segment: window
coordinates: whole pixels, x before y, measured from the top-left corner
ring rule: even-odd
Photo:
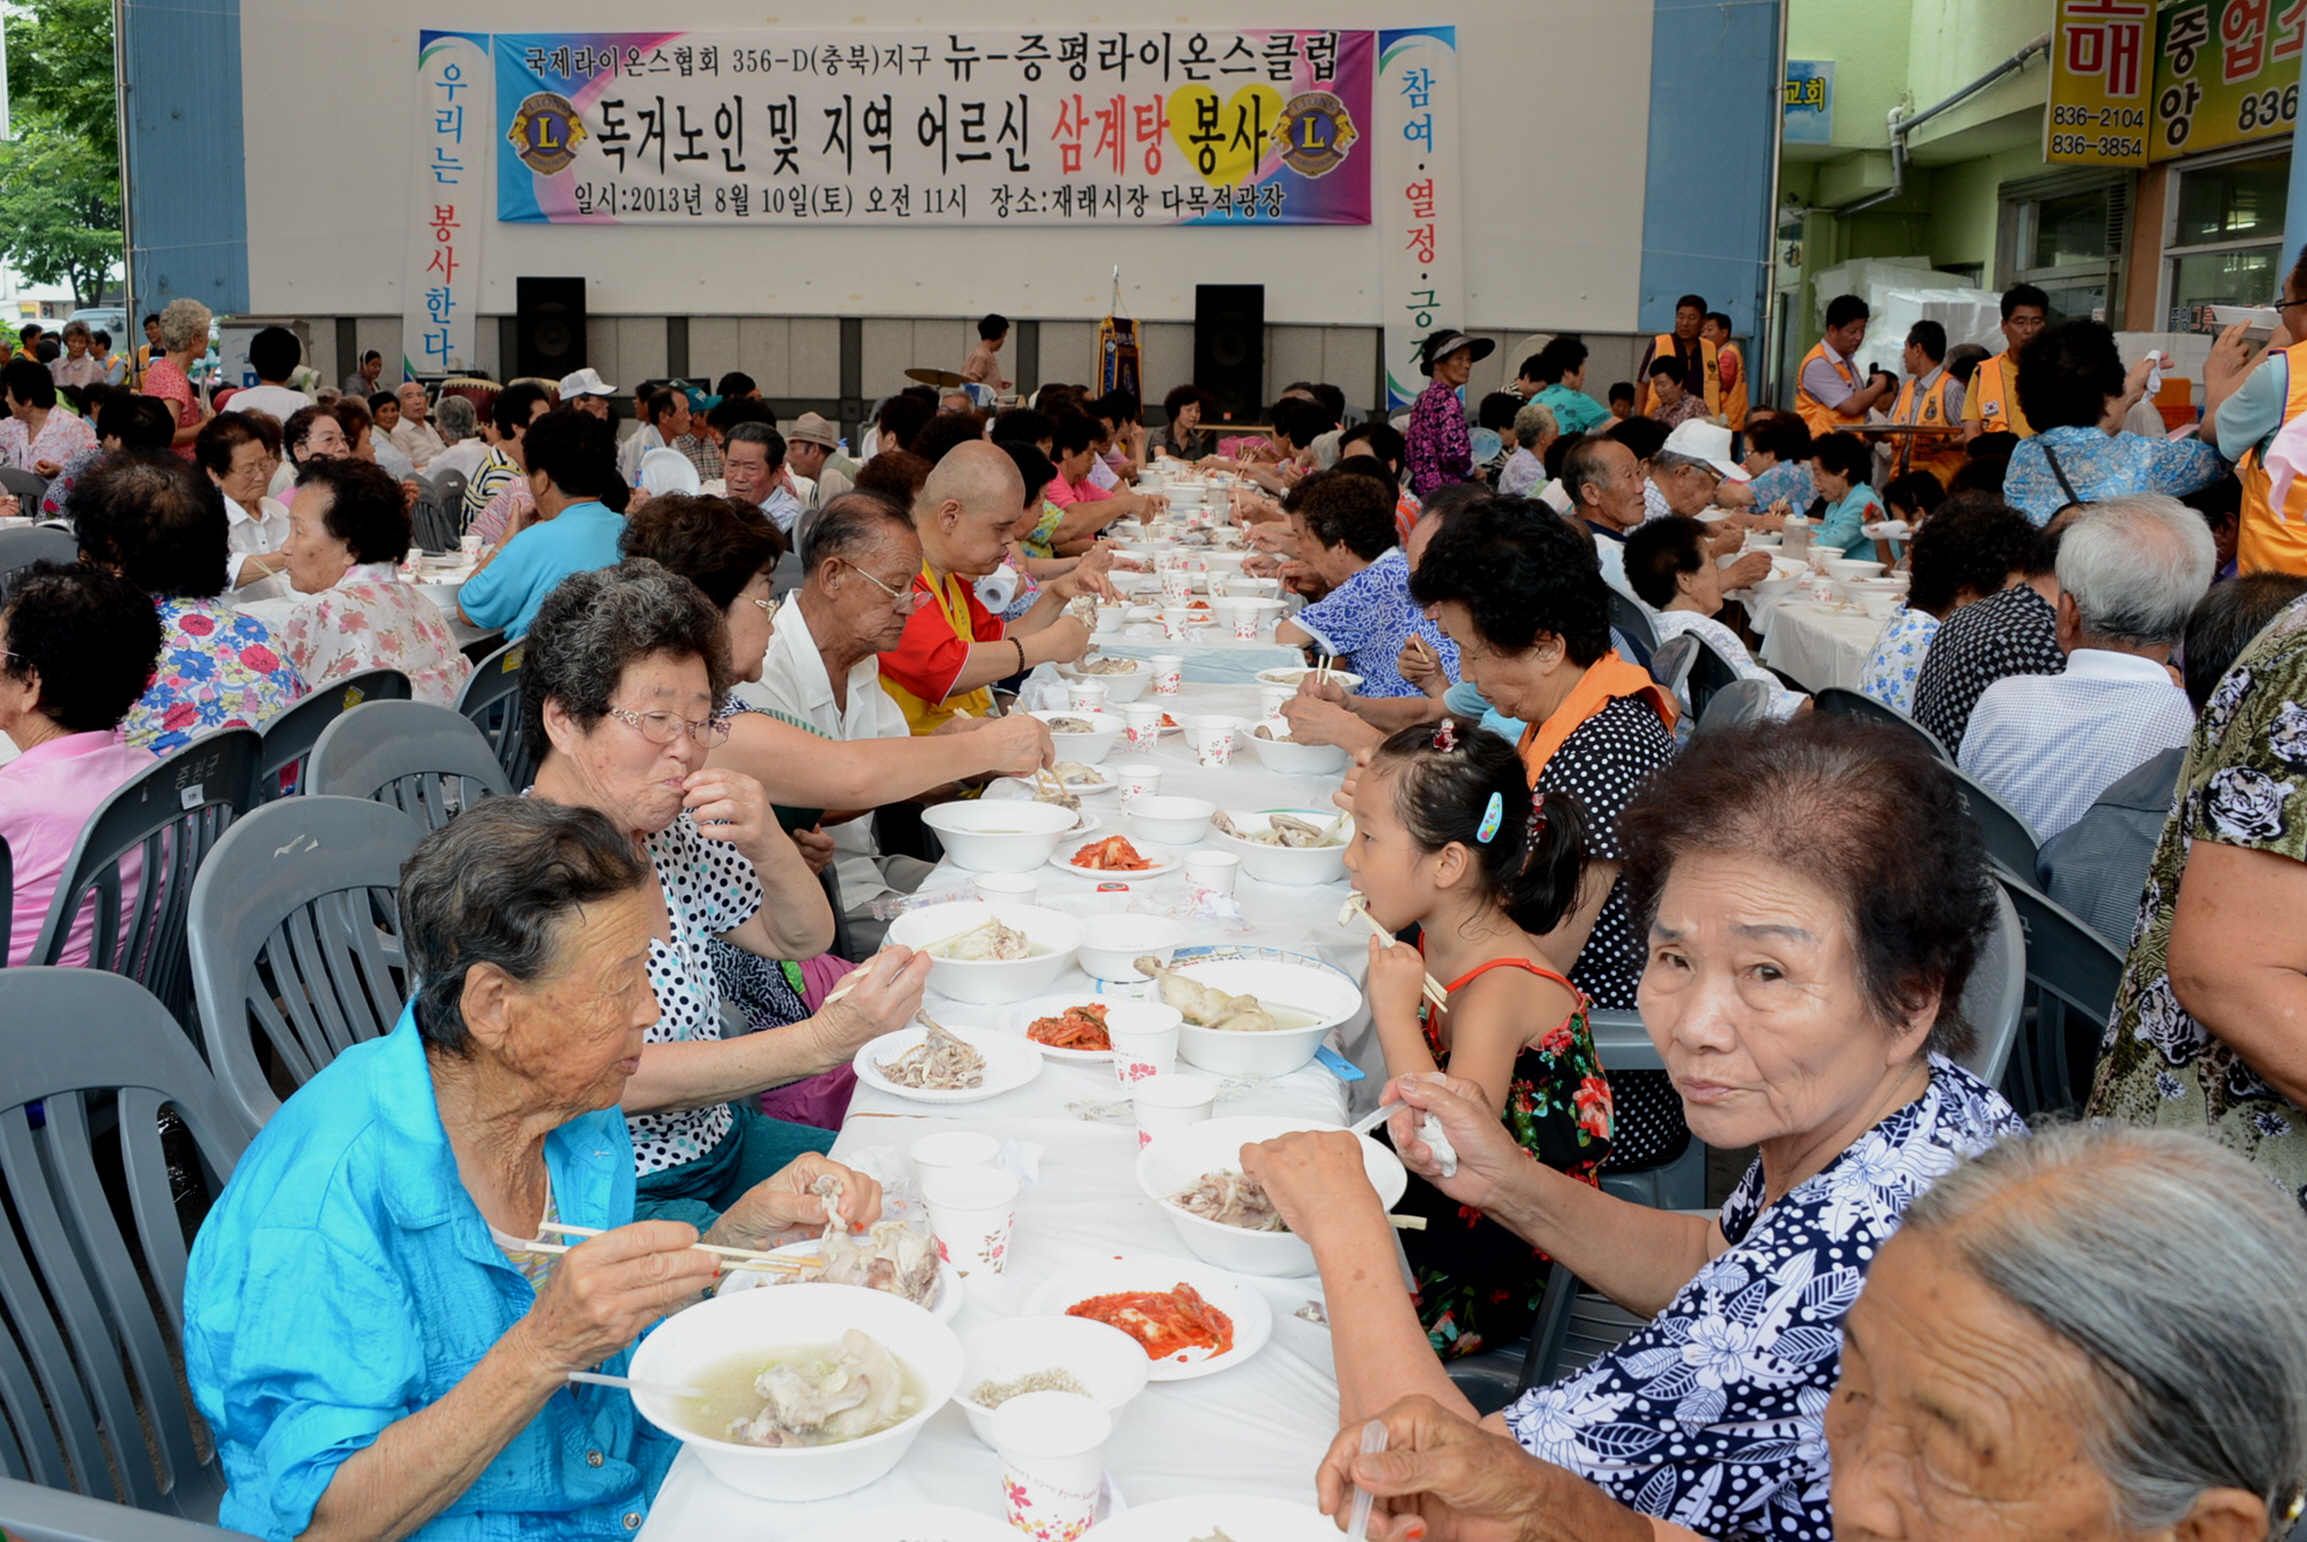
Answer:
[[[2106,316],[2118,288],[2129,214],[2129,181],[2087,171],[2036,179],[2003,187],[1997,286],[2003,289],[2024,281],[2041,287],[2050,297],[2052,321]]]
[[[2202,306],[2216,304],[2263,306],[2272,303],[2278,291],[2289,172],[2288,157],[2258,157],[2192,165],[2175,171],[2166,249],[2166,313],[2170,330],[2195,330]]]

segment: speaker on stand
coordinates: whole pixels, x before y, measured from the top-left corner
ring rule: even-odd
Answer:
[[[515,378],[530,377],[555,380],[584,367],[587,361],[587,315],[585,281],[582,277],[521,277],[517,279]]]
[[[1264,292],[1261,284],[1196,285],[1193,383],[1212,397],[1217,405],[1205,415],[1205,420],[1239,423],[1257,422],[1263,413],[1264,335]]]

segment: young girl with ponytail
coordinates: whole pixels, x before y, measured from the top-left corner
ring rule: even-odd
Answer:
[[[1533,793],[1515,747],[1496,735],[1447,718],[1397,732],[1378,749],[1353,788],[1354,835],[1344,861],[1372,916],[1390,934],[1418,926],[1417,948],[1371,941],[1366,992],[1390,1077],[1444,1071],[1479,1085],[1517,1142],[1548,1167],[1593,1184],[1611,1145],[1611,1099],[1589,1034],[1584,997],[1549,962],[1536,941],[1575,906],[1584,866],[1584,816],[1575,798],[1559,792]],[[1530,1329],[1545,1287],[1549,1261],[1522,1240],[1414,1177],[1400,1210],[1427,1218],[1428,1229],[1401,1233],[1418,1285],[1420,1317],[1438,1354],[1451,1359],[1510,1342]],[[1449,1005],[1437,1011],[1421,995],[1428,973],[1443,985]]]

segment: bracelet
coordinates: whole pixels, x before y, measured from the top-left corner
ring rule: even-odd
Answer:
[[[1012,637],[1006,640],[1011,641],[1017,653],[1018,665],[1018,671],[1021,675],[1027,671],[1027,666],[1024,647],[1020,639]]]

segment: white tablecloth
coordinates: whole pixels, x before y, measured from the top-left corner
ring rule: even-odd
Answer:
[[[1274,643],[1269,631],[1262,640],[1244,641],[1228,635],[1214,636],[1208,641],[1176,643],[1150,636],[1123,635],[1097,638],[1099,652],[1111,656],[1147,659],[1158,654],[1178,654],[1184,661],[1180,671],[1185,682],[1205,684],[1254,684],[1257,671],[1281,668],[1303,668],[1307,662],[1302,648]]]
[[[1855,610],[1829,611],[1803,599],[1790,604],[1748,598],[1752,625],[1765,636],[1760,655],[1765,663],[1784,672],[1813,692],[1831,687],[1857,691],[1868,658],[1885,623]]]
[[[1189,1257],[1170,1223],[1136,1186],[1134,1126],[1080,1119],[1066,1105],[1119,1101],[1107,1067],[1049,1063],[1033,1084],[993,1099],[925,1115],[920,1105],[861,1087],[833,1153],[839,1159],[876,1147],[898,1147],[933,1129],[964,1128],[1042,1145],[1038,1180],[1023,1191],[1006,1274],[972,1286],[955,1330],[1017,1314],[1035,1287],[1064,1268],[1119,1253]],[[1276,1315],[1273,1340],[1250,1361],[1204,1379],[1153,1384],[1119,1416],[1107,1466],[1127,1503],[1209,1492],[1240,1492],[1310,1502],[1316,1465],[1336,1428],[1337,1396],[1328,1331],[1293,1314],[1320,1294],[1317,1278],[1256,1282]],[[933,1501],[1000,1515],[997,1457],[972,1435],[961,1411],[949,1405],[934,1416],[897,1471],[862,1492],[820,1504],[782,1505],[747,1497],[718,1482],[686,1453],[676,1461],[640,1534],[650,1542],[727,1537],[753,1542],[839,1536],[839,1518],[860,1507]],[[1189,945],[1232,942],[1313,952],[1360,977],[1365,959],[1363,933],[1336,926],[1343,883],[1293,890],[1242,879],[1237,891],[1245,921],[1234,931],[1213,920],[1190,921]],[[1229,808],[1324,807],[1338,779],[1267,774],[1249,751],[1233,766],[1207,771],[1173,738],[1151,756],[1166,766],[1162,790],[1203,797]],[[1318,1065],[1254,1086],[1219,1104],[1220,1114],[1283,1114],[1338,1121],[1349,1112],[1350,1088]],[[1190,685],[1178,701],[1183,710],[1252,715],[1253,688]],[[1118,897],[1095,897],[1093,881],[1046,869],[1042,902],[1069,908]],[[1181,874],[1135,886],[1126,903],[1136,909],[1169,909],[1187,901]],[[1004,1022],[1009,1010],[933,999],[934,1014],[959,1026]],[[923,885],[924,896],[967,887],[967,875],[947,864]],[[1118,800],[1108,794],[1084,802],[1119,829]],[[1371,1051],[1365,1017],[1340,1032],[1344,1043]],[[1088,976],[1072,970],[1051,993],[1091,988]],[[1367,1081],[1356,1086],[1364,1105],[1375,1102]]]

